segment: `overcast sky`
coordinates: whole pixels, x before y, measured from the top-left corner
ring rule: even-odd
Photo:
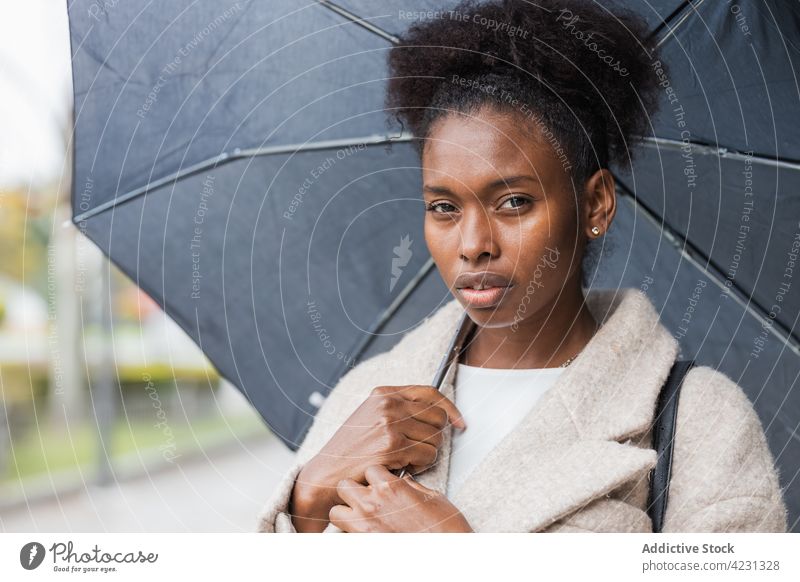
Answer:
[[[64,149],[61,128],[70,124],[67,118],[71,87],[70,56],[66,6],[66,0],[2,0],[2,17],[0,23],[0,96],[2,104],[0,115],[0,188],[36,186],[57,179],[62,171],[64,160]]]

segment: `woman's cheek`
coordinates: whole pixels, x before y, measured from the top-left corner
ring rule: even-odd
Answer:
[[[440,229],[436,223],[436,220],[432,217],[430,212],[426,212],[424,221],[423,222],[423,230],[426,242],[430,247],[436,246],[437,240],[440,233],[438,232]]]
[[[431,255],[437,265],[441,265],[448,260],[448,251],[458,249],[458,235],[457,230],[450,225],[432,218],[426,218],[424,224],[424,235],[426,244]]]
[[[436,263],[440,262],[438,260],[439,241],[436,235],[435,229],[430,218],[426,217],[424,223],[423,231],[426,244],[431,255]]]

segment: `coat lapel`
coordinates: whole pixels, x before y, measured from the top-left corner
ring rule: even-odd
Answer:
[[[637,288],[617,290],[589,290],[586,295],[587,304],[595,317],[602,325],[593,339],[523,419],[477,466],[452,499],[476,531],[509,532],[539,531],[630,480],[645,479],[657,460],[655,451],[628,444],[628,440],[647,431],[652,420],[658,393],[678,352],[678,343],[660,323],[658,315],[646,295]],[[425,486],[445,493],[452,445],[452,428],[447,428],[437,464],[416,477]],[[443,313],[448,319],[436,346],[427,345],[442,353],[451,337],[462,309],[455,299]],[[454,397],[457,366],[452,366],[445,377],[440,390],[450,399]]]

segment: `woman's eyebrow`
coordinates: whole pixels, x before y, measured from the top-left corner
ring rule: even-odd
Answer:
[[[520,182],[529,181],[539,183],[540,181],[532,176],[528,175],[515,175],[494,180],[483,187],[481,190],[485,191],[489,191],[506,185],[511,186]],[[453,195],[456,194],[448,188],[443,186],[424,185],[422,190],[435,194],[448,194]]]

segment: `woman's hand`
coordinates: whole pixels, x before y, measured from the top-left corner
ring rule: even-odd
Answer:
[[[365,470],[372,465],[382,465],[390,469],[406,468],[413,475],[434,465],[443,439],[443,429],[450,423],[461,428],[466,428],[463,417],[454,404],[433,386],[411,385],[407,386],[380,386],[375,388],[365,400],[342,425],[321,450],[303,468],[297,477],[292,495],[291,510],[297,531],[322,531],[328,523],[328,513],[331,507],[342,502],[337,493],[337,484],[343,479],[351,479],[366,485]]]
[[[374,465],[366,468],[365,475],[369,485],[365,486],[351,479],[344,479],[339,482],[337,490],[339,496],[347,505],[334,505],[328,515],[332,524],[346,532],[473,532],[463,515],[445,496],[418,483],[409,475],[399,478],[381,465]]]

